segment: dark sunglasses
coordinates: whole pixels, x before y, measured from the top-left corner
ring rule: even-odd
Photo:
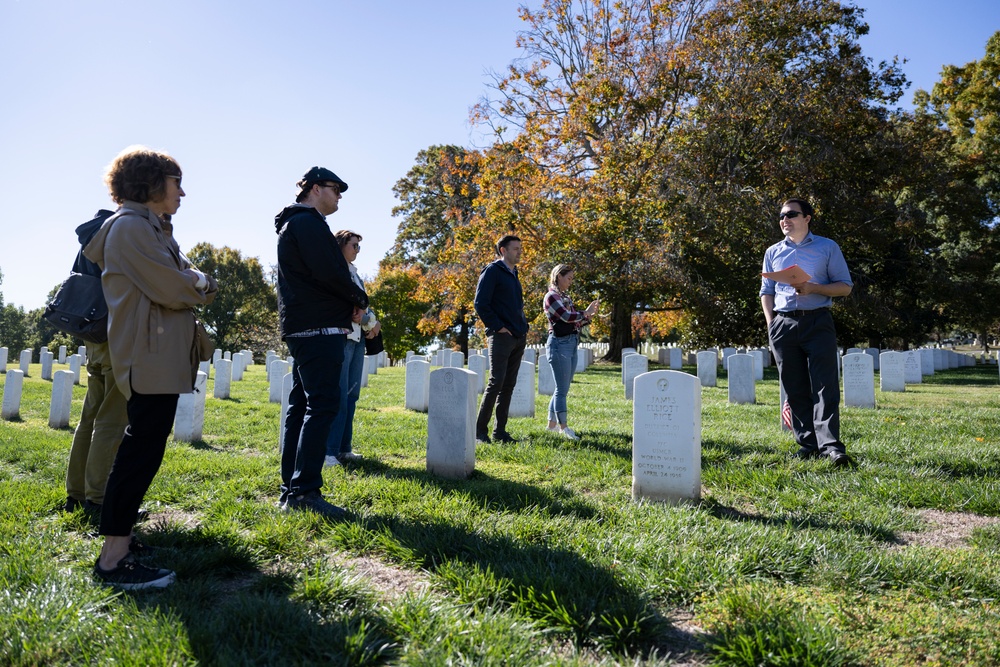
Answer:
[[[803,214],[802,212],[793,210],[791,211],[782,212],[779,216],[779,220],[786,218],[790,219],[794,219]]]

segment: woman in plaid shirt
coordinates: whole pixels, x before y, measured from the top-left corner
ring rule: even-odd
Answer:
[[[549,335],[546,345],[547,360],[552,369],[556,387],[548,408],[548,431],[555,431],[572,440],[580,440],[574,431],[567,426],[567,397],[576,366],[580,328],[590,323],[599,306],[599,300],[592,301],[585,311],[576,310],[568,293],[573,280],[573,270],[571,266],[560,263],[551,272],[549,289],[543,298],[543,305],[549,324]]]

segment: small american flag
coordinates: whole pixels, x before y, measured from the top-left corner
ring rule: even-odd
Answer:
[[[790,406],[787,399],[782,406],[781,415],[781,419],[782,423],[788,430],[792,430],[792,414]]]

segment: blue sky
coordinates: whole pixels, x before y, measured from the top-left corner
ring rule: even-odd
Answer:
[[[275,261],[274,215],[294,197],[294,182],[313,164],[330,167],[351,185],[330,225],[358,230],[364,237],[358,263],[362,274],[373,275],[395,236],[393,184],[411,168],[418,151],[434,144],[484,145],[485,138],[468,123],[469,108],[487,93],[488,70],[502,71],[517,55],[518,2],[506,0],[429,0],[425,2],[349,2],[345,0],[175,0],[166,4],[131,0],[0,0],[0,198],[4,210],[0,248],[3,301],[35,309],[67,274],[78,247],[72,230],[101,207],[113,208],[101,179],[105,165],[125,146],[138,143],[168,151],[182,164],[187,195],[175,220],[177,239],[184,250],[201,241],[234,247],[268,265]],[[903,68],[913,84],[903,100],[908,104],[916,88],[931,88],[944,64],[962,64],[982,56],[988,36],[1000,28],[1000,2],[995,0],[869,0],[861,3],[872,30],[861,45],[876,62],[897,55],[910,60]]]

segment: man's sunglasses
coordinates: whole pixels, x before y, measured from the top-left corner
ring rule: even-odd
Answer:
[[[782,212],[779,216],[779,220],[786,218],[790,219],[794,219],[803,214],[802,212],[793,210],[791,211]]]

